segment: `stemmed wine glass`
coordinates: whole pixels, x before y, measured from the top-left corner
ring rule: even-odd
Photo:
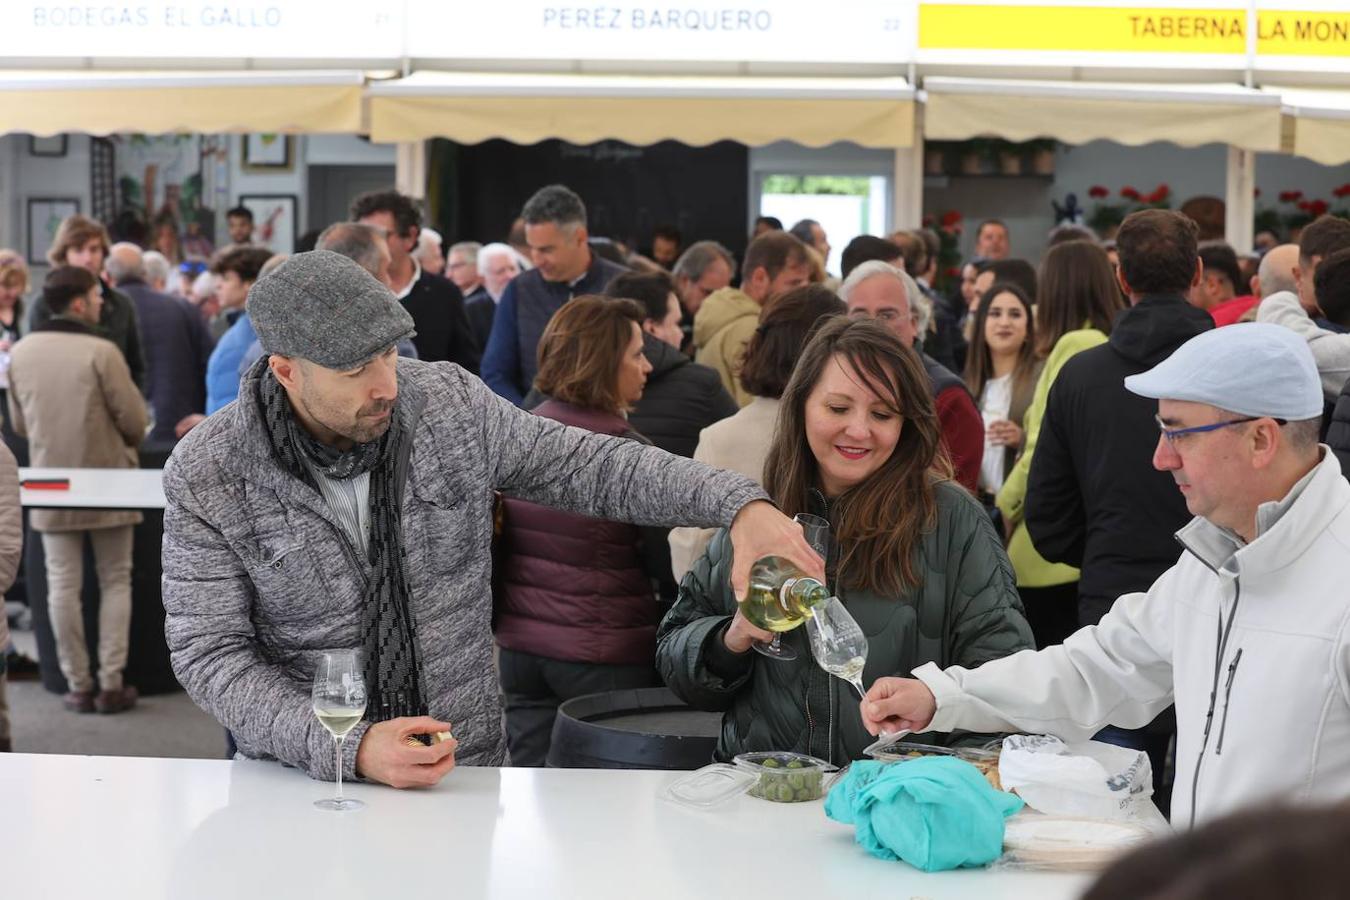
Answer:
[[[362,808],[365,804],[360,800],[342,797],[342,745],[347,735],[362,718],[368,701],[359,652],[351,649],[323,651],[314,675],[312,693],[313,707],[319,722],[333,735],[336,761],[336,797],[316,801],[314,806],[327,810],[343,811]]]
[[[830,524],[825,518],[809,514],[798,514],[792,519],[802,527],[804,536],[807,541],[823,560],[827,558],[830,536]],[[797,653],[792,649],[781,644],[781,633],[775,632],[773,639],[767,643],[755,641],[752,645],[757,652],[774,659],[788,661],[797,659]]]
[[[861,677],[866,660],[868,644],[865,636],[855,620],[837,597],[832,597],[814,608],[813,615],[806,624],[812,652],[818,664],[827,672],[852,684],[862,700],[866,693]]]

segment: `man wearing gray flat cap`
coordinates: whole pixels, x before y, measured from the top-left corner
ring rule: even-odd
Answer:
[[[309,686],[322,649],[361,649],[368,697],[365,715],[342,747],[342,774],[404,787],[435,784],[457,763],[500,766],[506,758],[491,640],[490,547],[496,492],[583,514],[647,525],[730,526],[738,565],[736,589],[743,594],[752,562],[774,552],[823,577],[823,565],[795,526],[752,481],[641,444],[571,428],[518,410],[456,364],[400,359],[395,344],[413,333],[413,321],[385,286],[350,259],[326,250],[297,254],[252,286],[247,307],[265,354],[244,376],[238,399],[198,426],[177,448],[165,471],[166,512],[162,557],[166,631],[175,673],[194,700],[230,730],[244,756],[279,759],[324,780],[337,774],[332,740],[313,714]],[[447,731],[455,738],[440,743],[408,739]]]
[[[1190,825],[1254,803],[1329,801],[1350,796],[1350,594],[1344,586],[1345,561],[1350,553],[1350,487],[1327,448],[1316,443],[1323,397],[1314,359],[1303,338],[1277,325],[1239,324],[1195,336],[1155,368],[1124,380],[1129,391],[1158,401],[1159,436],[1152,463],[1171,474],[1195,518],[1176,535],[1182,556],[1147,592],[1122,595],[1098,625],[1083,628],[1058,646],[1015,654],[972,670],[925,665],[910,679],[880,678],[862,702],[863,720],[874,733],[886,729],[1046,732],[1070,741],[1087,740],[1103,726],[1138,727],[1175,701],[1178,724],[1173,822]]]

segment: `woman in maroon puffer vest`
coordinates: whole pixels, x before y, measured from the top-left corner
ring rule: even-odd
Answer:
[[[664,558],[668,570],[664,531],[648,540],[639,526],[578,515],[504,497],[504,525],[499,553],[494,616],[509,754],[515,766],[544,766],[558,704],[567,699],[595,692],[660,685],[654,664],[656,630],[662,614],[654,584],[654,561]],[[597,433],[646,440],[631,428],[625,415],[642,395],[650,365],[643,354],[643,309],[633,301],[585,295],[567,302],[550,321],[538,346],[539,370],[534,386],[548,398],[533,413]]]

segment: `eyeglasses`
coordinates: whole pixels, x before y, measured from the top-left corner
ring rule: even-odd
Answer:
[[[1187,435],[1212,432],[1226,427],[1260,420],[1267,417],[1246,417],[1200,426],[1169,430],[1159,415],[1153,416],[1162,434],[1174,448],[1178,439]],[[1288,423],[1283,419],[1273,418],[1277,425],[1282,426]]]

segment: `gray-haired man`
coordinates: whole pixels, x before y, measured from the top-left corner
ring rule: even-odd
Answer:
[[[267,353],[243,380],[238,401],[205,422],[180,445],[165,472],[164,598],[167,635],[175,671],[194,700],[228,727],[247,756],[280,759],[325,780],[336,773],[331,739],[310,710],[309,683],[321,649],[362,648],[369,703],[344,748],[343,773],[398,786],[434,784],[456,764],[500,765],[506,757],[491,640],[490,549],[494,495],[498,491],[583,514],[647,525],[730,525],[738,565],[732,580],[743,593],[752,561],[774,552],[796,560],[807,572],[824,573],[797,526],[770,505],[753,482],[641,444],[570,428],[516,409],[459,367],[397,358],[394,344],[412,333],[412,320],[382,284],[344,256],[318,251],[297,254],[253,287],[249,315]],[[408,737],[449,730],[456,741],[410,747]]]
[[[681,254],[673,266],[672,271],[676,292],[684,312],[681,327],[686,336],[681,349],[691,350],[694,318],[709,295],[730,285],[736,274],[736,262],[729,250],[716,241],[705,240],[694,243]]]

